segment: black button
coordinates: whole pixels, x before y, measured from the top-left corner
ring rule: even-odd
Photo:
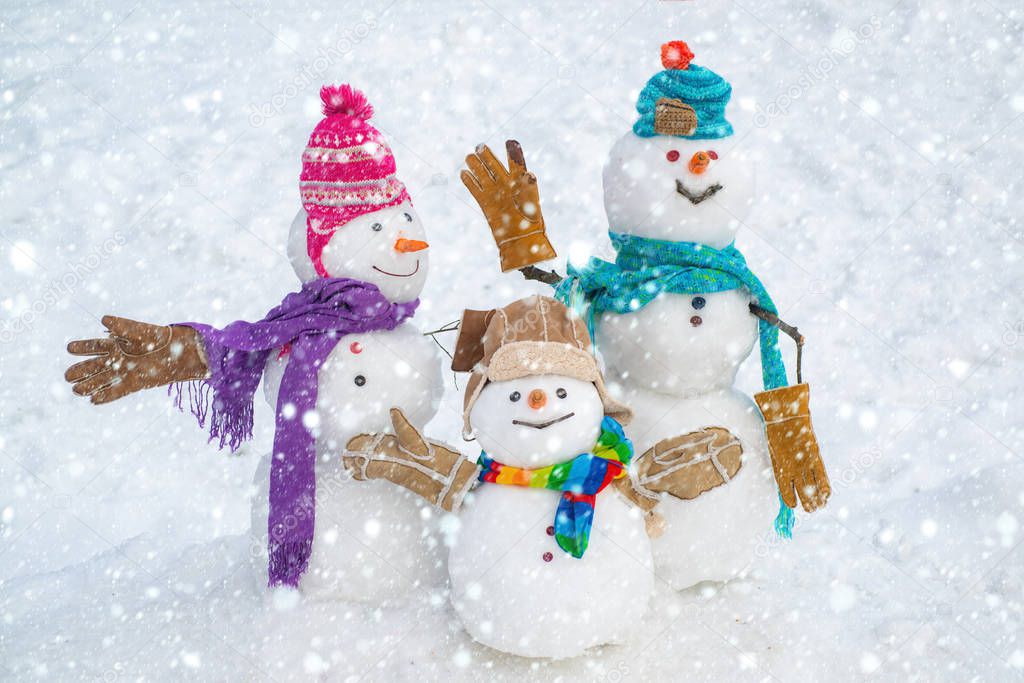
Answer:
[[[706,303],[705,297],[697,296],[693,298],[691,303],[693,308],[699,310],[705,307]]]

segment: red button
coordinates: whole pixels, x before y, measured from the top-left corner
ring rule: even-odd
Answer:
[[[545,552],[543,555],[543,559],[545,562],[549,562],[553,560],[553,556],[551,552]]]
[[[690,322],[692,326],[698,326],[702,324],[702,318],[699,316],[695,315],[690,318]]]
[[[554,535],[555,531],[553,526],[548,526],[546,530],[547,535],[552,536]]]
[[[681,154],[676,150],[670,150],[666,155],[667,160],[670,162],[674,162],[678,160]]]

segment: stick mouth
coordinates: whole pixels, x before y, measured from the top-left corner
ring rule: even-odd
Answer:
[[[676,192],[689,200],[693,205],[697,205],[721,191],[724,187],[719,183],[714,183],[701,192],[696,193],[691,191],[685,186],[681,180],[676,179]]]
[[[515,419],[511,422],[515,425],[531,427],[537,429],[544,429],[552,425],[568,419],[574,416],[575,412],[570,412],[570,413],[548,421],[539,423],[534,423]]]
[[[410,277],[414,275],[418,272],[420,265],[419,259],[417,259],[414,270],[411,272],[406,274],[394,273],[386,271],[376,266],[377,265],[372,266],[373,269],[386,275],[397,277]]]

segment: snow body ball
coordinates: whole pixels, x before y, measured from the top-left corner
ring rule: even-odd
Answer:
[[[660,440],[708,426],[724,426],[740,438],[744,453],[741,469],[733,480],[688,501],[666,496],[656,511],[666,519],[664,534],[652,542],[656,572],[678,590],[706,580],[723,581],[734,577],[755,559],[755,547],[773,531],[771,525],[778,508],[778,496],[769,458],[762,417],[751,398],[732,387],[739,366],[749,355],[758,337],[758,323],[748,308],[752,298],[746,289],[688,294],[664,293],[642,309],[626,314],[604,313],[596,329],[610,379],[623,388],[622,399],[635,408],[637,418],[631,431],[639,454]],[[691,137],[657,133],[649,105],[637,104],[642,120],[614,144],[603,170],[604,200],[610,231],[671,242],[696,242],[719,250],[731,244],[754,199],[753,168],[733,146],[732,128],[723,116],[731,87],[712,71],[690,64],[687,69],[700,69],[688,75],[668,66],[649,81],[648,88],[692,105],[704,122]]]
[[[396,328],[346,336],[336,346],[318,372],[316,499],[314,538],[309,564],[298,585],[305,594],[320,597],[376,601],[403,596],[419,582],[443,582],[443,559],[428,522],[431,513],[423,501],[409,494],[396,495],[381,482],[357,485],[351,482],[336,456],[351,436],[386,429],[388,409],[398,406],[418,424],[424,424],[436,414],[443,388],[440,354],[433,342],[407,321]],[[374,111],[360,91],[344,86],[322,89],[325,117],[313,132],[304,154],[300,190],[304,205],[291,224],[287,251],[295,273],[303,283],[322,277],[346,277],[374,284],[389,301],[402,304],[419,298],[427,278],[429,246],[423,226],[402,183],[397,179],[394,159],[382,135],[366,122]],[[267,531],[270,454],[266,456],[256,471],[252,515],[253,535],[265,539]],[[278,392],[289,356],[286,348],[268,358],[263,379],[266,398],[273,410],[277,408]]]
[[[310,563],[300,582],[301,591],[308,596],[376,601],[401,596],[415,586],[414,580],[438,585],[444,582],[443,560],[438,541],[427,522],[433,514],[427,502],[406,491],[396,491],[385,482],[352,483],[336,455],[355,433],[386,431],[388,410],[399,405],[416,424],[425,424],[437,413],[442,383],[440,358],[433,343],[411,324],[404,323],[394,330],[352,335],[340,343],[319,372],[317,411],[320,420],[317,447],[316,521]],[[252,529],[263,535],[267,527],[270,457],[269,453],[261,462],[254,477]],[[277,393],[288,357],[269,359],[264,376],[264,391],[269,406],[277,406]]]

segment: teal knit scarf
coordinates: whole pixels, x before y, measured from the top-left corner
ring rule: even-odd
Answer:
[[[750,271],[742,254],[733,244],[721,250],[697,243],[665,241],[609,232],[612,243],[618,254],[614,264],[593,257],[583,269],[567,265],[568,277],[556,286],[556,297],[576,310],[586,309],[585,317],[593,339],[595,335],[595,320],[606,311],[622,314],[631,313],[644,307],[664,292],[683,294],[713,293],[745,287],[753,296],[760,307],[777,315],[777,308],[760,280]],[[769,390],[787,385],[786,372],[778,342],[778,328],[759,319],[759,341],[764,389]],[[781,536],[790,537],[793,523],[793,511],[782,502],[780,494],[780,510],[775,522],[775,529]]]
[[[617,254],[615,264],[594,258],[582,270],[568,265],[568,277],[557,286],[556,295],[568,304],[574,290],[584,298],[589,307],[589,321],[608,311],[622,314],[640,310],[663,292],[682,294],[712,293],[746,287],[761,307],[777,315],[777,310],[770,296],[760,281],[749,269],[742,254],[732,245],[720,250],[696,243],[663,241],[609,232]],[[760,319],[759,330],[763,382],[765,390],[787,386],[786,373],[778,343],[778,328]]]

